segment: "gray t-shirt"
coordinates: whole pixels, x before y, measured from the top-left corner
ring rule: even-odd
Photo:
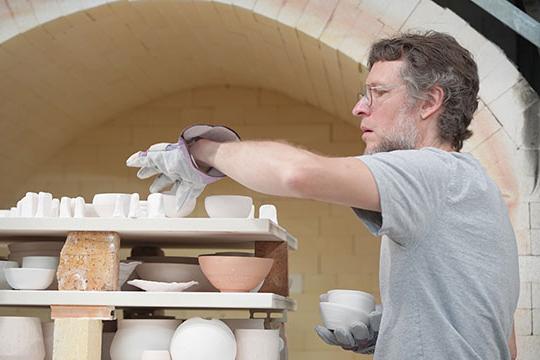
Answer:
[[[382,236],[379,279],[383,310],[381,326],[374,359],[379,360],[438,360],[442,359],[461,360],[477,359],[487,360],[510,359],[508,343],[519,292],[519,274],[516,242],[506,206],[496,185],[487,175],[481,165],[471,155],[432,148],[425,148],[418,150],[402,150],[357,157],[366,164],[374,176],[380,195],[382,213],[353,209],[374,235]]]

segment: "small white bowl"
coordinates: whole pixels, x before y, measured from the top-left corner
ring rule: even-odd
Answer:
[[[4,270],[5,276],[8,283],[13,289],[26,290],[42,290],[48,288],[52,283],[55,277],[56,270],[48,269],[26,268],[9,268]]]
[[[93,198],[92,204],[96,213],[99,217],[112,218],[118,201],[121,209],[126,216],[129,210],[130,198],[131,194],[121,193],[103,193],[99,194],[95,194]]]
[[[368,313],[372,312],[375,308],[375,301],[374,297],[370,294],[365,292],[354,290],[332,290],[328,292],[328,302],[342,305],[350,307]]]
[[[176,195],[163,194],[163,202],[164,210],[166,217],[172,218],[185,217],[191,214],[195,208],[196,204],[196,199],[193,199],[184,203],[183,207],[177,211],[176,208]]]
[[[337,328],[343,328],[348,329],[355,321],[361,321],[365,324],[367,324],[369,319],[367,313],[363,312],[363,311],[348,307],[343,305],[326,302],[320,302],[320,311],[322,320],[324,324],[328,329],[333,330]]]
[[[205,198],[205,209],[210,218],[248,218],[251,211],[253,202],[251,197],[247,196],[233,195],[216,195],[214,196],[209,196]]]
[[[53,270],[57,269],[59,262],[59,257],[55,256],[25,256],[22,260],[22,267],[25,268],[54,269]]]

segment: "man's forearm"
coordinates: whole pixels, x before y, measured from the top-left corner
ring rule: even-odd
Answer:
[[[298,197],[298,194],[291,182],[294,177],[294,173],[298,168],[314,159],[317,155],[284,143],[264,141],[249,141],[222,143],[218,143],[206,140],[198,140],[191,148],[191,152],[196,161],[204,163],[214,167],[241,184],[253,190],[272,195]]]

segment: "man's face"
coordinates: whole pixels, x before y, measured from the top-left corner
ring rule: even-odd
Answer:
[[[400,75],[400,69],[404,65],[403,61],[387,61],[383,62],[376,62],[372,67],[365,84],[370,89],[370,96],[363,98],[357,102],[352,111],[354,115],[362,118],[361,124],[362,138],[366,144],[365,154],[415,148],[418,140],[418,131],[416,125],[416,120],[419,116],[408,96],[405,84]]]

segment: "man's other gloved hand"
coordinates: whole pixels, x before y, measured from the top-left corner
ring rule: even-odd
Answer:
[[[315,331],[323,341],[330,345],[335,345],[340,346],[344,349],[363,354],[373,354],[375,350],[382,314],[382,310],[379,304],[377,305],[376,310],[368,314],[369,320],[367,325],[360,321],[353,323],[349,329],[345,328],[336,328],[335,330],[331,330],[321,325],[316,326]]]
[[[226,176],[213,167],[202,171],[189,152],[189,145],[199,139],[208,139],[218,142],[239,141],[240,137],[233,130],[223,126],[201,125],[195,125],[187,128],[183,131],[177,143],[160,143],[152,145],[148,150],[132,154],[126,161],[127,166],[140,168],[137,174],[137,178],[144,179],[158,175],[150,187],[150,193],[163,192],[176,195],[177,203],[177,210],[181,209],[185,204],[195,200],[202,192],[207,184],[212,183]]]

